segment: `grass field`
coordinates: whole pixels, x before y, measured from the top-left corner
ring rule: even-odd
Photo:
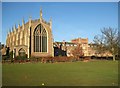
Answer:
[[[64,62],[58,63],[34,63],[16,64],[3,64],[2,67],[2,80],[3,86],[42,86],[42,83],[44,83],[44,86],[117,86],[118,84],[118,62],[116,61],[107,61],[103,60],[105,61],[97,61],[81,62],[83,61],[75,62],[68,62],[62,63]]]

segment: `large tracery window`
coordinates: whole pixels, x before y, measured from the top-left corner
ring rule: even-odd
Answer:
[[[40,25],[37,26],[34,32],[34,52],[47,52],[47,33],[44,27],[40,24]]]

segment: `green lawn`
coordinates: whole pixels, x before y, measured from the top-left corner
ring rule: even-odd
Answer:
[[[16,64],[3,64],[2,67],[2,77],[3,86],[41,86],[43,82],[46,86],[117,86],[118,84],[118,62],[116,61],[93,61],[85,62],[79,61],[81,62],[77,62],[53,63],[34,63]]]

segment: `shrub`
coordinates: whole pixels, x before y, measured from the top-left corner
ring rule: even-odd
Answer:
[[[79,60],[79,58],[84,56],[84,55],[81,45],[76,45],[78,46],[74,48],[76,49],[72,50],[72,51],[73,56],[77,59],[75,60]]]
[[[27,55],[26,54],[22,56],[16,56],[15,59],[18,60],[26,60],[27,59]]]
[[[9,58],[12,59],[13,57],[13,52],[12,50],[9,54]]]
[[[7,60],[7,56],[5,55],[3,55],[2,58],[2,60]]]

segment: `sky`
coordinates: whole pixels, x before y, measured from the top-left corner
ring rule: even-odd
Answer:
[[[54,41],[61,41],[66,40],[64,41],[69,41],[75,38],[88,38],[89,42],[93,42],[94,36],[101,33],[100,30],[101,29],[105,27],[119,28],[118,27],[118,3],[116,2],[3,2],[2,5],[2,43],[4,43],[5,45],[7,33],[10,28],[12,31],[12,27],[16,24],[17,28],[18,26],[18,24],[22,25],[22,20],[24,17],[25,23],[28,22],[29,16],[32,16],[32,20],[39,19],[40,17],[40,8],[42,8],[43,16],[43,18],[47,21],[49,21],[52,16],[52,31],[54,39]]]

